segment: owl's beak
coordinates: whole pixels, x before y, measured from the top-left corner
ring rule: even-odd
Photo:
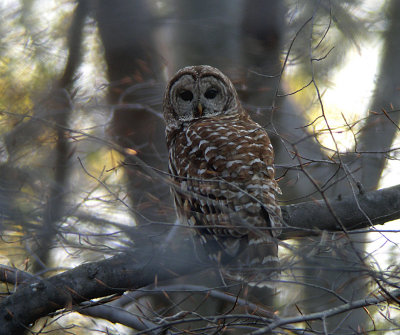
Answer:
[[[203,107],[201,103],[198,103],[197,110],[197,115],[195,116],[200,117],[201,117],[203,113]]]

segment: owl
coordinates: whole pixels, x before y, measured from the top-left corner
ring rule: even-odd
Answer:
[[[178,216],[180,221],[191,226],[212,261],[222,264],[230,264],[222,269],[229,278],[238,279],[259,286],[268,285],[272,278],[276,278],[279,261],[277,240],[282,224],[282,215],[275,196],[280,190],[274,178],[274,156],[273,149],[266,131],[258,124],[252,120],[239,101],[237,93],[231,81],[218,69],[205,65],[186,67],[178,71],[168,83],[164,97],[163,110],[166,126],[166,138],[169,155],[169,172],[174,181],[172,191]]]

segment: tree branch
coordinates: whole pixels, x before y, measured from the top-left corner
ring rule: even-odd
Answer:
[[[370,228],[375,225],[381,225],[386,222],[400,218],[400,185],[399,185],[375,191],[368,192],[362,195],[352,195],[346,196],[341,199],[329,200],[330,205],[347,230]],[[285,239],[303,236],[318,235],[324,230],[333,231],[342,231],[335,219],[330,213],[326,205],[323,200],[317,200],[282,207],[283,217],[287,227],[279,238]]]
[[[71,310],[72,307],[88,300],[136,289],[161,281],[167,280],[203,270],[213,268],[210,264],[201,262],[195,257],[191,240],[187,234],[179,235],[179,243],[175,243],[177,238],[171,239],[170,244],[161,243],[155,239],[162,239],[164,234],[154,234],[150,229],[134,229],[136,239],[134,248],[108,259],[90,263],[83,264],[73,269],[46,279],[36,278],[26,284],[21,284],[13,294],[3,300],[0,305],[0,335],[22,333],[27,326],[40,318],[60,309]],[[330,200],[330,204],[343,224],[348,230],[368,228],[372,225],[382,224],[400,217],[400,185],[393,187],[371,192],[357,196],[347,196],[340,200]],[[336,222],[330,215],[327,206],[321,200],[282,207],[284,217],[287,227],[281,237],[283,239],[321,233],[322,230],[341,231]]]
[[[373,296],[363,299],[356,300],[348,303],[325,310],[318,312],[292,317],[278,319],[269,325],[251,333],[253,335],[270,334],[271,330],[275,329],[281,326],[288,324],[308,321],[320,319],[322,320],[335,315],[353,310],[359,308],[375,305],[382,302],[390,301],[392,299],[382,293],[380,296]],[[389,293],[394,297],[398,297],[400,294],[400,290],[396,289]]]
[[[9,284],[18,285],[25,282],[34,282],[37,277],[27,272],[14,268],[4,265],[0,265],[0,282],[9,283]]]

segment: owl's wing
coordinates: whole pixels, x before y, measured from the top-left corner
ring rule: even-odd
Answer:
[[[212,118],[199,121],[193,124],[178,138],[176,148],[182,148],[175,153],[175,160],[178,166],[170,170],[183,178],[180,192],[175,192],[177,207],[181,217],[186,218],[190,225],[203,228],[200,234],[205,239],[204,234],[210,235],[219,242],[224,239],[236,244],[231,247],[232,255],[239,247],[232,237],[241,237],[249,235],[275,235],[271,229],[278,228],[281,221],[280,209],[275,200],[275,194],[279,189],[274,179],[273,158],[273,151],[267,134],[259,125],[250,120]]]

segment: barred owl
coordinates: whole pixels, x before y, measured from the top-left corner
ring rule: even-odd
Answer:
[[[166,125],[166,136],[169,153],[169,171],[176,184],[172,189],[179,219],[193,227],[211,260],[226,264],[229,260],[229,267],[224,270],[230,278],[239,279],[258,286],[268,285],[268,279],[275,276],[278,263],[278,248],[276,240],[282,221],[281,211],[275,197],[280,190],[274,178],[273,149],[266,131],[258,124],[253,121],[241,105],[236,91],[230,80],[217,69],[209,66],[202,65],[186,67],[177,72],[170,81],[166,89],[163,108]]]

